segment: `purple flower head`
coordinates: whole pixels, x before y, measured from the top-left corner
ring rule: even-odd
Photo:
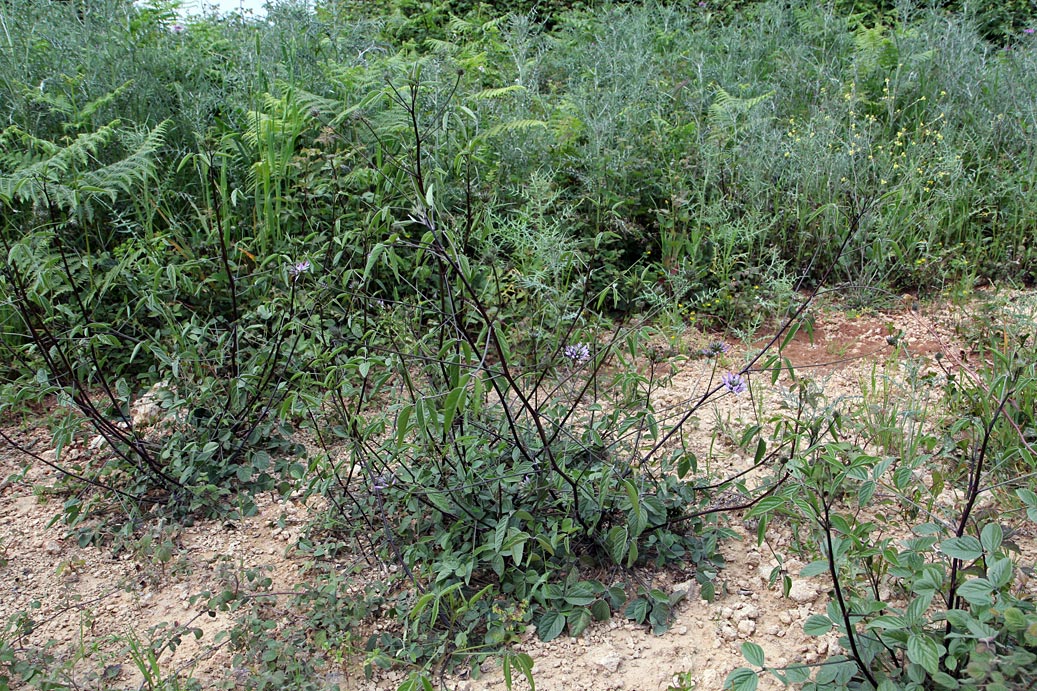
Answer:
[[[730,348],[724,341],[713,341],[706,347],[699,351],[701,355],[708,358],[712,358],[727,353]]]
[[[748,387],[745,381],[740,375],[729,372],[727,372],[722,375],[721,382],[722,386],[730,393],[737,395],[746,392]]]
[[[310,261],[301,261],[289,267],[289,274],[293,281],[298,279],[303,273],[309,272],[311,265]]]
[[[587,344],[582,342],[568,345],[563,348],[563,355],[567,358],[574,364],[582,364],[588,361],[591,357],[589,348]]]
[[[396,480],[395,476],[390,473],[384,473],[374,476],[372,484],[372,489],[376,492],[380,492],[395,484]]]
[[[1034,28],[1025,28],[1024,30],[1023,28],[1023,33],[1028,35],[1032,35],[1036,32]]]
[[[180,34],[187,30],[185,26],[179,23],[174,23],[170,28],[171,32],[175,34]]]

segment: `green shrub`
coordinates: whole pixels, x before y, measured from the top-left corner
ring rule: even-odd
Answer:
[[[875,455],[864,446],[875,426],[844,400],[830,400],[808,382],[800,383],[788,412],[808,421],[801,445],[805,452],[789,461],[790,483],[756,505],[748,515],[761,518],[761,539],[766,521],[786,515],[800,531],[811,532],[804,545],[818,545],[800,577],[827,576],[834,592],[825,612],[813,614],[803,623],[806,633],[819,637],[836,630],[840,651],[815,670],[803,665],[769,669],[760,647],[747,642],[741,650],[754,669],[742,667],[729,675],[725,688],[755,689],[758,670],[801,689],[1020,689],[1032,686],[1037,668],[1037,609],[1015,587],[1026,571],[1012,555],[1019,550],[1010,537],[1016,529],[989,507],[1017,504],[1030,522],[1037,519],[1037,498],[1019,467],[1030,473],[1034,460],[1025,420],[1021,427],[1015,417],[1027,418],[1036,382],[1032,372],[1013,364],[1018,356],[1029,362],[1033,350],[1024,339],[992,359],[989,371],[946,370],[945,403],[952,404],[942,428],[893,430],[881,422],[883,438],[902,436],[895,455]],[[917,401],[932,384],[933,375],[909,381],[909,397],[885,412],[902,420],[913,418]],[[779,429],[796,430],[780,415]],[[906,536],[895,528],[906,524],[911,530]],[[969,403],[967,411],[957,409],[963,400]],[[868,430],[862,439],[853,428]]]

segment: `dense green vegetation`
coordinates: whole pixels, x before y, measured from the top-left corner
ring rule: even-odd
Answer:
[[[766,471],[759,481],[708,477],[680,431],[709,401],[794,372],[780,352],[819,290],[839,289],[856,306],[881,306],[905,292],[965,296],[981,281],[1028,285],[1036,274],[1037,39],[1032,2],[1001,3],[968,17],[953,3],[930,9],[767,2],[581,6],[549,2],[536,14],[495,14],[491,4],[398,2],[383,16],[364,16],[364,4],[274,5],[265,21],[215,17],[177,19],[174,3],[4,1],[0,39],[0,349],[0,412],[12,420],[42,400],[54,406],[55,467],[67,475],[62,517],[82,544],[131,541],[147,518],[250,515],[261,491],[324,497],[331,508],[301,545],[325,557],[345,548],[400,564],[401,580],[372,585],[363,597],[343,599],[350,574],[331,571],[298,597],[304,628],[269,641],[260,614],[242,616],[234,641],[258,688],[301,688],[343,648],[365,649],[369,665],[413,665],[412,688],[423,688],[432,665],[474,664],[502,650],[531,622],[545,640],[617,614],[665,632],[675,599],[636,584],[633,567],[693,564],[705,597],[712,597],[722,537],[714,496],[734,491],[762,526],[784,519],[816,533],[811,573],[830,573],[837,593],[827,613],[807,622],[814,633],[840,629],[847,653],[819,669],[766,669],[788,682],[823,688],[1033,688],[1037,613],[1011,589],[1015,571],[999,524],[969,521],[976,500],[993,482],[1035,520],[1037,499],[1031,488],[1035,344],[1024,323],[981,329],[975,347],[990,350],[987,369],[941,384],[948,417],[923,433],[900,429],[896,403],[829,401],[805,379],[789,390],[790,404],[729,435]],[[652,397],[673,371],[664,343],[697,328],[744,339],[771,333],[770,345],[735,365],[719,343],[693,355],[703,377],[701,398],[677,410],[656,411]],[[19,619],[0,638],[0,689],[14,677],[44,688],[66,688],[59,663],[20,641],[32,631]],[[905,547],[856,517],[879,501],[909,516],[919,538]],[[936,494],[954,483],[966,489],[957,522],[929,520]],[[399,627],[362,642],[350,632],[373,612],[399,616]],[[240,611],[269,584],[253,573],[257,592],[211,593],[210,606]],[[63,450],[94,436],[103,440],[89,469],[64,461]],[[147,391],[162,404],[162,422],[135,420],[132,405]],[[189,684],[141,657],[156,689]],[[757,671],[745,668],[727,679],[739,691],[755,688]],[[502,652],[505,668],[528,675],[531,659]],[[746,659],[764,670],[763,652],[747,644]],[[881,601],[877,582],[893,584],[894,600]],[[299,433],[322,451],[306,455]],[[915,478],[940,467],[929,487]]]

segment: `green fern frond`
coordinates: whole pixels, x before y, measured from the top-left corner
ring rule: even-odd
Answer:
[[[307,91],[296,88],[294,91],[294,97],[296,102],[302,111],[306,113],[337,113],[342,107],[341,101],[317,95]]]
[[[462,18],[455,15],[451,17],[447,23],[447,28],[449,32],[457,34],[465,34],[475,27],[474,25]]]
[[[90,165],[98,150],[109,143],[116,136],[117,120],[93,132],[82,133],[64,147],[50,143],[44,156],[40,157],[31,156],[32,161],[0,177],[0,199],[9,202],[16,201],[30,201],[35,204],[49,201],[64,207],[69,200],[68,196],[62,189],[70,180],[75,178],[79,170]],[[39,145],[39,140],[33,138],[30,144]]]
[[[492,29],[496,29],[506,21],[510,21],[511,17],[506,14],[502,14],[483,23],[480,27],[482,31],[489,31]]]
[[[52,94],[42,91],[42,85],[40,89],[32,88],[26,89],[24,94],[28,102],[32,104],[46,106],[51,114],[67,116],[71,114],[74,108],[72,104],[65,94],[58,93]]]
[[[128,155],[114,163],[86,172],[82,178],[83,184],[101,190],[101,194],[114,201],[119,193],[129,193],[139,186],[146,183],[155,173],[156,152],[164,145],[166,132],[170,121],[166,120],[151,130],[134,136],[139,141],[134,142]]]
[[[93,200],[103,196],[113,200],[121,193],[129,193],[155,173],[155,153],[164,144],[168,121],[161,123],[150,131],[134,137],[127,155],[113,163],[98,166],[96,160],[99,149],[128,134],[120,130],[118,120],[93,132],[82,133],[63,148],[48,141],[44,147],[38,139],[30,142],[47,154],[0,176],[0,199],[9,203],[16,201],[51,205],[91,217]]]
[[[707,122],[711,127],[725,129],[735,125],[738,115],[747,113],[757,106],[770,98],[775,94],[773,90],[764,94],[753,97],[735,97],[722,88],[717,87],[714,98],[707,111]]]
[[[508,94],[525,91],[525,87],[519,84],[513,84],[509,86],[485,89],[468,97],[469,99],[478,101],[481,100],[490,100],[499,98]]]
[[[31,164],[41,158],[55,155],[62,148],[58,144],[39,138],[13,124],[0,133],[0,174],[10,173],[17,169]]]
[[[458,45],[452,42],[433,37],[425,38],[424,45],[433,53],[447,55],[455,54],[459,49]]]
[[[533,119],[520,119],[507,122],[501,123],[492,127],[483,134],[483,137],[487,138],[499,135],[499,134],[512,132],[525,131],[536,128],[547,128],[547,123],[541,120]]]
[[[88,103],[80,109],[74,122],[66,124],[66,131],[72,128],[79,129],[90,124],[93,117],[99,110],[107,106],[124,93],[133,84],[132,80],[128,80],[108,93]]]

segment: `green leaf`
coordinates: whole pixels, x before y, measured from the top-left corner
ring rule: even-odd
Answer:
[[[590,609],[586,608],[581,608],[571,613],[567,617],[570,636],[579,636],[585,630],[592,620],[592,615]]]
[[[761,368],[762,371],[771,371],[771,384],[774,385],[780,377],[782,368],[780,358],[776,355],[770,355],[763,364]]]
[[[590,609],[591,614],[595,621],[607,621],[611,616],[611,609],[606,601],[602,599],[600,599],[591,604]]]
[[[904,617],[893,615],[884,615],[875,618],[868,622],[867,629],[900,630],[907,628],[907,623]]]
[[[816,560],[807,564],[800,572],[800,576],[805,577],[811,577],[827,573],[829,569],[829,565],[827,560]]]
[[[991,596],[993,591],[993,585],[985,578],[973,578],[961,584],[957,590],[957,594],[971,604],[976,605],[990,605],[993,601]]]
[[[909,660],[921,666],[931,675],[939,671],[939,660],[941,649],[933,640],[925,636],[917,634],[911,634],[908,639],[907,646],[907,653]]]
[[[397,691],[434,691],[434,687],[426,675],[419,671],[414,671],[397,687]]]
[[[933,682],[939,685],[941,688],[951,690],[957,689],[961,686],[958,680],[946,673],[938,670],[932,677]]]
[[[434,506],[445,514],[452,515],[454,510],[454,506],[447,497],[446,495],[438,491],[429,491],[426,496]]]
[[[996,523],[989,523],[982,529],[980,541],[988,554],[993,554],[997,552],[1001,546],[1003,541],[1003,530],[1000,524]]]
[[[532,657],[525,653],[514,654],[516,653],[505,652],[503,656],[502,667],[504,672],[506,689],[510,691],[512,687],[511,672],[511,667],[517,668],[523,675],[527,681],[530,687],[530,691],[535,691],[535,685],[532,671],[534,664]]]
[[[629,537],[635,538],[641,534],[647,526],[647,512],[641,504],[640,497],[636,486],[632,480],[625,480],[624,485],[629,500],[631,504],[631,509],[628,519]]]
[[[651,609],[649,613],[649,622],[651,625],[653,634],[658,635],[664,634],[669,628],[671,616],[671,609],[668,605],[656,603]]]
[[[689,472],[697,468],[697,457],[692,453],[688,452],[682,456],[677,465],[677,471],[678,479],[683,480]]]
[[[585,606],[589,605],[597,599],[597,594],[594,590],[592,585],[584,580],[573,585],[573,587],[567,590],[564,596],[564,600],[568,603],[575,606]]]
[[[615,564],[622,565],[623,560],[627,553],[627,528],[624,526],[613,526],[606,535],[605,542],[605,548]]]
[[[489,138],[505,132],[527,130],[533,128],[547,128],[547,124],[544,121],[532,119],[518,119],[497,124],[487,130],[482,136],[486,138]]]
[[[792,684],[800,684],[806,682],[810,677],[810,667],[803,664],[792,664],[785,669],[787,681]]]
[[[822,664],[818,670],[814,678],[814,682],[819,689],[826,689],[836,687],[835,682],[839,673],[839,664]]]
[[[558,637],[565,627],[566,623],[566,616],[557,611],[548,611],[543,614],[537,627],[537,632],[542,641],[547,642],[552,640]]]
[[[863,482],[862,481],[858,494],[858,503],[863,506],[868,504],[874,496],[878,486],[874,480],[868,480]]]
[[[737,668],[731,671],[725,680],[723,688],[735,691],[756,691],[758,684],[758,676],[754,670],[747,668]]]
[[[492,99],[497,99],[504,95],[509,94],[514,92],[525,91],[525,87],[519,84],[512,84],[503,87],[489,88],[469,95],[466,97],[473,100]]]
[[[638,597],[630,602],[627,606],[624,612],[624,616],[628,619],[634,621],[639,624],[643,623],[647,617],[649,608],[648,600],[643,597]]]
[[[372,248],[365,266],[362,278],[362,282],[366,283],[374,266],[378,261],[386,248],[384,244],[378,243]]]
[[[983,554],[983,549],[979,540],[971,536],[964,536],[947,539],[940,543],[940,550],[949,556],[964,561],[973,561],[980,558]]]
[[[1037,509],[1037,492],[1027,489],[1017,489],[1016,493],[1019,498],[1027,507]]]
[[[637,540],[635,540],[630,542],[626,562],[626,567],[631,568],[636,563],[639,553]]]
[[[1026,617],[1021,610],[1015,607],[1009,607],[1005,609],[1003,614],[1006,626],[1009,630],[1018,631],[1025,629],[1028,624]]]
[[[970,613],[961,610],[954,609],[945,611],[945,616],[948,622],[955,628],[960,630],[967,629],[970,623],[974,620]]]
[[[668,511],[664,502],[655,496],[647,496],[642,498],[642,504],[647,516],[650,526],[655,527],[666,524],[668,515]]]
[[[511,547],[511,554],[516,566],[521,566],[523,556],[524,546],[528,538],[527,534],[521,532],[521,537],[515,540]]]
[[[912,626],[923,621],[923,617],[928,610],[934,597],[935,593],[924,593],[910,602],[905,612],[908,625]]]
[[[747,641],[742,644],[741,651],[744,658],[752,665],[760,668],[764,667],[765,655],[763,648],[757,644]]]
[[[444,404],[443,417],[443,425],[444,429],[450,428],[457,411],[459,408],[463,410],[464,406],[464,399],[468,389],[468,381],[471,375],[466,375],[461,378],[461,383],[449,393]]]
[[[824,615],[815,614],[808,617],[803,624],[803,629],[806,634],[814,637],[823,635],[832,629],[833,623],[830,618]]]
[[[758,442],[754,457],[754,465],[759,465],[761,462],[766,452],[766,442],[763,436],[761,435]]]
[[[787,498],[783,496],[776,496],[772,495],[764,498],[755,504],[746,514],[747,518],[751,518],[776,511],[787,506],[788,502]]]
[[[975,638],[979,640],[991,641],[997,638],[999,631],[991,627],[976,620],[968,621],[968,628]]]
[[[1012,578],[1013,570],[1013,565],[1011,560],[1006,557],[1000,557],[989,563],[986,576],[995,589],[1001,589],[1008,585]]]
[[[493,548],[495,552],[500,553],[502,550],[504,542],[508,532],[510,515],[504,517],[499,520],[495,528]]]
[[[945,527],[940,524],[932,522],[927,522],[912,527],[911,529],[914,534],[921,536],[928,536],[945,534]],[[910,468],[903,468],[908,471],[908,475],[913,479]]]

